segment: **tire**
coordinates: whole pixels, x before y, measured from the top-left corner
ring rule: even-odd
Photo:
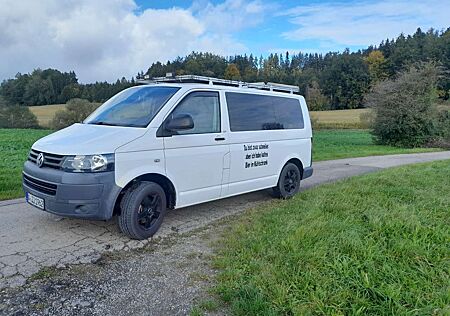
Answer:
[[[124,195],[120,205],[121,207],[121,213],[118,218],[118,226],[123,233],[133,239],[143,240],[153,236],[159,228],[167,211],[166,204],[166,195],[162,187],[156,183],[152,182],[140,182],[129,189]]]
[[[301,177],[301,173],[299,169],[295,164],[291,163],[287,163],[283,168],[280,174],[279,179],[277,185],[273,188],[273,192],[275,197],[284,199],[288,199],[292,197],[299,192],[300,186]]]

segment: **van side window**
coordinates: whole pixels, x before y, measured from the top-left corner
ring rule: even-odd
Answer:
[[[304,122],[301,108],[299,100],[292,98],[271,96],[243,93],[226,92],[226,97],[230,122],[230,127],[231,131],[248,131],[265,130],[288,129],[300,129],[304,128]]]
[[[206,92],[200,91],[198,92],[194,92],[185,97],[174,110],[171,115],[174,116],[178,114],[189,114],[193,118],[194,124],[194,128],[189,130],[182,131],[178,131],[178,135],[194,134],[215,133],[220,132],[220,115],[219,92]]]

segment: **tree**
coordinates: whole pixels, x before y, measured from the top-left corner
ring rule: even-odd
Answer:
[[[56,112],[55,116],[50,124],[52,128],[57,129],[61,129],[71,125],[75,123],[80,123],[96,109],[100,105],[95,103],[91,103],[87,100],[81,99],[75,98],[77,99],[72,99],[67,102],[66,109]]]
[[[357,108],[362,106],[364,95],[368,91],[370,80],[368,68],[358,53],[350,53],[347,49],[343,54],[339,55],[334,53],[326,55],[324,59],[325,66],[324,70],[320,73],[320,78],[319,83],[323,93],[331,98],[331,103],[332,109]]]
[[[387,78],[386,65],[386,61],[383,54],[380,50],[374,50],[369,53],[367,57],[364,58],[364,61],[367,63],[370,76],[370,77],[372,84],[385,79]]]
[[[317,111],[326,110],[330,109],[329,99],[325,96],[323,95],[317,82],[318,81],[314,81],[307,87],[306,91],[305,96],[309,109],[313,111]]]
[[[4,98],[0,97],[0,128],[39,128],[38,122],[36,116],[30,111],[28,107],[15,104],[9,104]]]
[[[226,67],[224,75],[225,79],[234,80],[241,80],[241,77],[240,72],[236,65],[236,64],[231,63]]]
[[[380,82],[374,86],[373,91],[366,96],[366,106],[373,108],[375,115],[373,120],[372,133],[379,144],[411,147],[422,146],[431,140],[436,134],[436,86],[439,74],[439,70],[434,63],[429,62],[411,66],[408,70],[401,72],[397,79],[391,79]]]

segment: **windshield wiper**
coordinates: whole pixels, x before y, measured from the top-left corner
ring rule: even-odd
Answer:
[[[143,128],[147,125],[133,124],[121,124],[111,123],[103,121],[94,122],[96,121],[87,123],[88,124],[96,125],[113,126],[130,127],[136,127]]]
[[[103,121],[99,121],[97,122],[91,122],[87,124],[99,125],[112,126],[123,126],[119,124],[105,122]]]

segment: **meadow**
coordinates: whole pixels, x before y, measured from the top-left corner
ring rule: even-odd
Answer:
[[[310,114],[313,121],[319,128],[326,128],[341,129],[339,128],[352,129],[363,127],[360,116],[371,111],[368,109],[352,109],[350,110],[318,111],[311,111]],[[49,124],[57,111],[65,109],[65,104],[56,104],[54,105],[32,106],[28,107],[37,117],[39,124],[44,127],[49,127]]]
[[[22,170],[23,164],[26,160],[30,149],[33,143],[38,139],[49,134],[52,131],[46,130],[7,129],[0,129],[0,200],[3,200],[15,198],[23,196],[21,185],[22,177]]]
[[[313,145],[313,161],[363,156],[431,151],[437,149],[423,148],[408,149],[385,146],[375,145],[368,131],[362,130],[319,130],[314,132]],[[29,150],[34,142],[40,138],[52,132],[49,130],[31,130],[9,129],[0,129],[0,200],[10,199],[23,196],[21,185],[21,174],[23,163],[26,161]]]
[[[450,195],[450,160],[391,169],[368,175],[356,177],[308,190],[287,201],[274,200],[233,220],[230,227],[218,241],[214,266],[219,270],[218,283],[214,291],[220,299],[216,304],[225,304],[236,315],[449,315],[450,298],[448,294],[450,264],[448,248],[450,219],[449,215]]]
[[[51,121],[55,115],[57,111],[65,109],[66,104],[54,104],[52,105],[34,106],[30,106],[29,108],[32,113],[35,114],[38,120],[39,125],[43,127],[49,127]]]
[[[372,111],[369,109],[349,109],[347,110],[341,110],[319,111],[310,111],[311,119],[315,128],[330,129],[356,129],[367,128],[366,124],[360,117],[367,115]]]

